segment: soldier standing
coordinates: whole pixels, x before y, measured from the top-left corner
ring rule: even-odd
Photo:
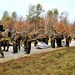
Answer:
[[[55,48],[55,38],[53,34],[51,36],[51,47],[54,48]]]
[[[47,35],[46,38],[46,43],[48,46],[49,35]]]
[[[1,57],[0,58],[4,58],[4,54],[2,49],[1,48],[2,40],[1,42],[2,37],[1,30],[0,32],[0,49]]]
[[[14,39],[13,46],[13,52],[11,53],[18,53],[17,41],[15,37]]]
[[[25,53],[27,50],[27,41],[29,38],[28,37],[28,33],[26,32],[24,36],[25,36],[24,39],[24,47],[25,51],[24,49]]]
[[[58,36],[59,47],[62,47],[62,36],[60,32],[58,34],[59,38]]]
[[[31,40],[29,40],[31,39],[27,40],[27,51],[26,49],[27,54],[30,54],[31,46]]]
[[[2,50],[7,52],[9,48],[9,42],[8,33],[6,31],[1,33],[4,33],[2,34],[3,38],[2,36],[3,40],[2,39],[3,42],[3,47],[5,48]],[[6,48],[7,46],[7,50]],[[6,49],[6,50],[5,51],[5,49]]]
[[[24,42],[24,47],[26,54],[30,54],[31,47],[31,43],[32,41],[31,36],[30,38],[27,32],[26,35]]]
[[[22,37],[20,32],[16,33],[16,40],[19,51],[20,51],[20,42]]]
[[[36,39],[34,41],[34,45],[36,48],[37,43],[38,43]],[[34,38],[36,38],[38,34],[34,34],[34,36],[33,34]]]
[[[70,39],[68,34],[66,33],[65,37],[66,39],[66,47],[69,47],[69,43]]]
[[[16,32],[16,36],[14,37],[13,48],[13,53],[18,53],[18,47],[20,52],[20,40],[21,38],[20,33]]]
[[[11,37],[11,42],[13,42],[13,52],[11,53],[18,53],[17,42],[16,34],[16,30],[14,30]]]

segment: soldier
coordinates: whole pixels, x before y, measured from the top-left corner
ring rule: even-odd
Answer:
[[[55,48],[55,38],[53,34],[51,36],[51,47],[54,48]]]
[[[11,41],[13,44],[13,52],[11,53],[18,53],[17,43],[16,38],[16,30],[14,30],[11,37]]]
[[[24,40],[24,47],[25,51],[24,49],[25,53],[27,50],[27,41],[29,38],[28,37],[28,33],[27,32],[23,33],[25,34],[24,37],[25,35]]]
[[[17,39],[17,45],[20,52],[20,42],[22,38],[21,33],[19,31],[16,35]]]
[[[57,45],[57,47],[59,47],[59,35],[55,29],[53,34]]]
[[[29,36],[27,32],[26,35],[24,42],[24,48],[26,53],[24,54],[30,54],[31,46],[31,42],[33,41],[31,36],[30,35]]]
[[[17,39],[18,38],[14,37],[13,44],[13,53],[18,53],[18,46]]]
[[[69,35],[66,33],[65,37],[66,39],[66,47],[69,47],[69,43],[70,39]]]
[[[49,35],[47,35],[46,38],[46,43],[48,46]]]
[[[0,58],[4,58],[4,54],[1,48],[2,40],[1,42],[2,37],[1,30],[0,33],[0,49],[1,57]]]
[[[15,29],[12,33],[11,38],[11,43],[14,39],[15,36],[16,38],[16,31]]]
[[[58,47],[62,47],[62,36],[60,32],[58,34],[58,45],[59,43]]]
[[[34,41],[34,45],[36,48],[37,43],[38,43],[36,39]],[[33,37],[34,38],[38,37],[37,36],[37,33],[35,34],[34,32]]]
[[[13,48],[13,53],[17,53],[18,52],[18,48],[20,52],[20,46],[21,34],[18,32],[16,32],[16,36],[14,37]]]
[[[16,40],[14,40],[13,45],[13,52],[11,53],[18,53],[17,43]]]
[[[27,39],[27,48],[26,53],[29,54],[30,54],[31,46],[31,42],[33,42],[29,39],[28,41]]]
[[[9,42],[8,33],[5,31],[3,32],[2,33],[3,38],[2,36],[3,41],[2,39],[4,49],[2,50],[7,52],[9,48]],[[5,50],[6,48],[7,46],[7,50]]]
[[[63,34],[62,34],[59,32],[58,31],[56,39],[57,47],[62,47],[62,44]]]

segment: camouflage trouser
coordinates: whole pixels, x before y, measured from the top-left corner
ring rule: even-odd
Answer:
[[[18,49],[17,44],[15,41],[13,44],[13,53],[18,53]]]
[[[66,40],[66,47],[69,47],[69,40]]]
[[[27,54],[30,54],[31,46],[31,42],[27,42],[27,49],[26,50]]]
[[[27,47],[27,41],[24,41],[24,50],[26,53]]]
[[[52,48],[55,48],[55,39],[51,39],[51,44]]]
[[[17,46],[20,52],[20,40],[17,40]]]
[[[7,40],[5,41],[3,41],[4,52],[6,47],[7,47],[7,51],[6,49],[7,52],[9,48],[9,41]]]
[[[28,55],[30,53],[31,47],[31,42],[24,41],[24,49],[26,50],[24,50]]]
[[[0,52],[1,56],[4,56],[3,51],[1,48],[1,41],[0,44]]]

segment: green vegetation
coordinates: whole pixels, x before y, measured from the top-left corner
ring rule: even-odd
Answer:
[[[16,60],[14,60],[4,63],[0,63],[0,75],[75,75],[75,47],[72,47],[68,48],[63,49],[65,48],[63,48],[59,50],[48,52],[44,53],[40,54],[42,53],[36,55],[36,54],[26,57],[20,58]]]

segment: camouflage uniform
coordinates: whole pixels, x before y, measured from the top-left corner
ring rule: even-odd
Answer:
[[[38,42],[37,41],[35,38],[34,42],[34,46],[36,46]],[[37,36],[37,34],[34,34],[33,37],[36,38]]]
[[[56,39],[57,47],[62,47],[62,44],[63,34],[62,34],[59,32],[58,31]]]
[[[51,36],[51,47],[54,48],[55,48],[55,38],[53,34]]]
[[[18,40],[14,39],[13,46],[13,53],[18,53],[17,41]]]
[[[26,53],[29,54],[30,54],[31,46],[31,41],[29,40],[27,40],[27,46]]]
[[[58,33],[58,47],[61,47],[62,45],[62,40],[61,33]]]
[[[13,53],[17,53],[18,52],[18,48],[20,52],[20,46],[21,34],[17,32],[15,35],[13,45]]]
[[[2,40],[1,42],[2,36],[0,31],[0,53],[2,58],[4,58],[4,54],[2,48],[1,50],[1,46]]]
[[[24,47],[25,51],[24,49],[25,53],[27,50],[27,44],[28,46],[27,41],[29,38],[28,37],[28,33],[25,34],[24,43]]]
[[[4,49],[2,50],[5,51],[7,52],[9,48],[9,40],[8,33],[6,32],[2,32],[2,34],[3,38],[2,36],[3,41],[2,39]],[[7,50],[5,50],[6,48],[7,46]]]
[[[66,33],[65,37],[66,39],[66,47],[69,47],[70,38],[68,34]]]

